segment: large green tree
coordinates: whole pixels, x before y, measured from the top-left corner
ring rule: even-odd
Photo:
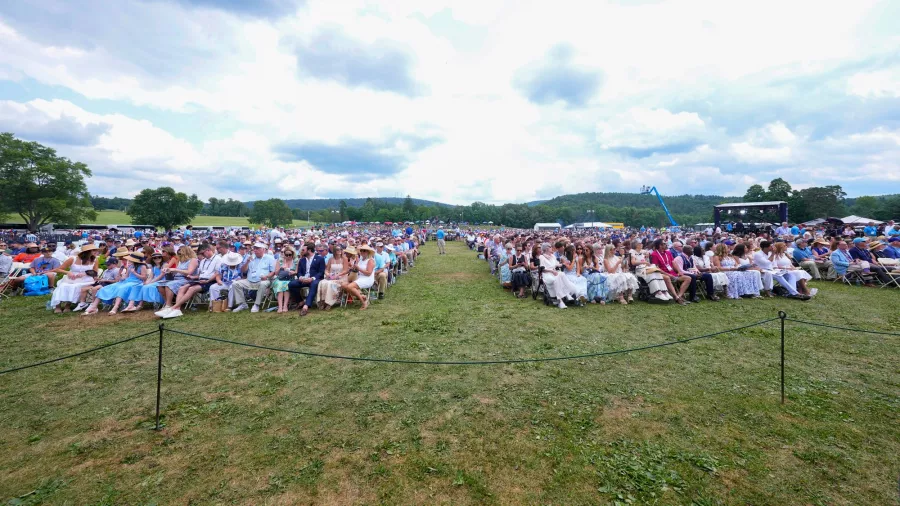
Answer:
[[[786,201],[791,197],[792,188],[790,184],[785,180],[781,178],[776,178],[769,183],[768,190],[766,193],[766,199],[773,201]]]
[[[266,200],[253,202],[253,207],[250,211],[248,219],[249,223],[265,225],[269,227],[277,227],[291,224],[293,219],[292,211],[284,201],[276,198]]]
[[[42,226],[51,222],[68,226],[75,225],[84,220],[96,219],[84,177],[91,177],[91,172],[85,164],[57,156],[55,150],[37,143],[16,139],[12,133],[0,133],[0,206],[0,214],[15,213],[22,217],[30,231],[36,231]]]
[[[767,199],[766,190],[762,186],[758,184],[754,184],[748,188],[743,198],[743,202],[755,202],[764,201]]]
[[[136,196],[126,212],[131,218],[133,224],[151,225],[168,230],[184,224],[189,224],[193,219],[203,208],[203,202],[195,195],[187,195],[181,192],[176,192],[172,187],[162,187],[155,189],[144,189]]]

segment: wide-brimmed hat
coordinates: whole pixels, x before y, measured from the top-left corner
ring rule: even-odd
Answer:
[[[132,253],[125,247],[118,247],[112,256],[120,258],[130,255]]]
[[[348,246],[348,247],[344,249],[344,253],[349,254],[347,255],[352,255],[356,256],[357,254],[357,249],[351,246]]]
[[[143,260],[145,256],[143,252],[139,250],[138,250],[131,252],[130,256],[140,259],[141,261]]]
[[[394,251],[395,249],[393,245],[391,244],[387,244],[389,245],[385,246],[385,249],[389,251]]]
[[[830,246],[830,243],[822,239],[815,239],[812,244],[815,245],[820,244],[824,246]]]
[[[231,266],[235,266],[241,263],[243,259],[241,255],[235,252],[231,252],[222,257],[222,262],[226,265]]]
[[[78,253],[82,253],[95,250],[97,250],[100,248],[95,244],[84,244],[79,248]]]
[[[869,250],[873,250],[882,245],[884,244],[879,241],[874,241],[868,244],[868,248]]]
[[[372,247],[367,244],[364,244],[358,248],[360,252],[361,251],[366,251],[373,252],[375,251]]]
[[[161,258],[163,257],[163,253],[162,252],[157,250],[158,251],[154,251],[151,255],[151,258],[157,257]]]
[[[129,261],[135,263],[143,263],[143,258],[138,258],[132,255],[128,255],[122,258],[123,261]]]
[[[135,241],[134,240],[129,238],[125,243],[126,246],[132,246],[136,245]]]

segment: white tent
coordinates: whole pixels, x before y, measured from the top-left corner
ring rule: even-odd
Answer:
[[[877,225],[883,224],[883,221],[876,220],[869,218],[851,215],[841,219],[844,224],[857,225],[866,225],[871,222]]]
[[[566,229],[581,228],[613,228],[608,223],[602,222],[583,222],[581,223],[574,223],[569,225],[565,227]]]
[[[563,228],[559,223],[537,223],[533,226],[535,231],[544,230],[553,230]]]

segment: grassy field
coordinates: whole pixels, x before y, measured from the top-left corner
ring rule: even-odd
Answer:
[[[900,448],[897,337],[859,334],[787,323],[787,405],[779,405],[779,326],[775,323],[692,343],[615,356],[569,361],[493,366],[418,366],[312,359],[167,334],[164,359],[163,432],[152,432],[157,344],[153,336],[72,360],[0,376],[0,453],[4,456],[0,478],[0,502],[19,498],[26,504],[295,504],[300,503],[541,504],[896,504]],[[641,304],[560,310],[507,295],[460,243],[450,243],[448,256],[437,257],[431,242],[418,266],[368,310],[314,311],[309,315],[193,313],[169,324],[175,329],[274,346],[360,356],[429,359],[489,359],[556,356],[619,349],[693,336],[770,318],[782,309],[795,318],[894,331],[898,328],[897,292],[819,283],[820,295],[806,303],[779,299],[664,306]],[[0,304],[0,369],[54,357],[150,330],[158,323],[149,312],[127,317],[55,315],[44,310],[44,298],[19,298]]]
[[[190,223],[195,226],[250,226],[246,218],[236,217],[198,216]],[[104,225],[123,225],[131,223],[131,218],[123,211],[107,210],[97,211],[97,220],[92,220],[91,224]],[[309,226],[310,222],[303,220],[294,220],[292,227],[304,227]],[[16,215],[10,215],[10,219],[12,223],[24,223],[20,216]]]

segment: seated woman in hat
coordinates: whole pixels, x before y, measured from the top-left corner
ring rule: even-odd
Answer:
[[[122,281],[103,287],[99,290],[90,306],[85,310],[84,315],[97,314],[100,301],[114,304],[108,315],[116,315],[123,300],[130,301],[140,297],[141,288],[148,277],[148,270],[143,258],[143,252],[133,252],[121,258],[126,264],[126,278]]]
[[[364,244],[358,248],[360,258],[351,268],[351,272],[355,272],[359,275],[356,280],[351,282],[346,282],[342,285],[342,289],[355,298],[362,301],[362,305],[360,309],[367,309],[368,305],[368,300],[366,296],[362,294],[362,290],[368,290],[374,283],[374,271],[375,263],[372,257],[374,250],[366,244]]]
[[[241,270],[241,265],[243,261],[242,255],[236,252],[229,252],[223,257],[214,281],[216,282],[209,287],[210,300],[219,300],[223,298],[222,292],[224,291],[227,296],[231,294],[230,288],[234,281],[241,279],[242,275]],[[234,301],[229,298],[227,307],[231,307]]]
[[[58,282],[56,287],[52,294],[50,303],[56,313],[67,312],[70,304],[77,304],[81,296],[81,287],[93,285],[95,281],[94,277],[88,276],[86,271],[98,271],[98,264],[96,254],[98,247],[92,244],[85,244],[80,249],[78,253],[71,262],[67,261],[61,268],[68,268],[68,274]]]

